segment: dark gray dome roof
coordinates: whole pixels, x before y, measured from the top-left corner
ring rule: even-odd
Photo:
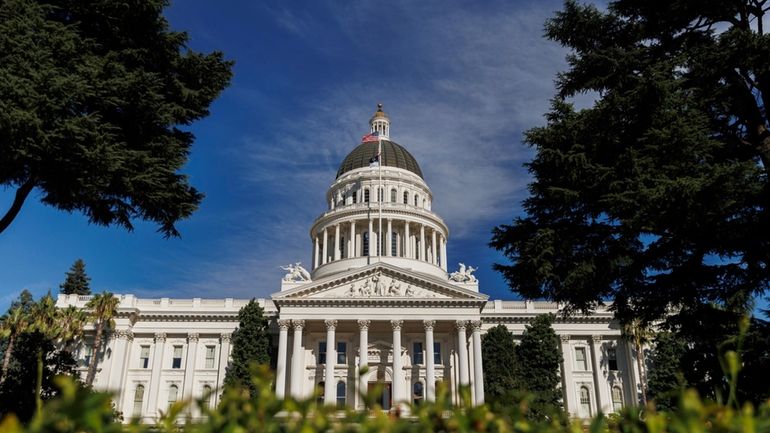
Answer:
[[[413,172],[422,178],[423,176],[420,168],[414,157],[402,146],[394,142],[387,140],[382,140],[382,165],[404,169]],[[338,170],[336,178],[338,178],[343,174],[358,168],[368,167],[372,158],[377,155],[378,146],[378,142],[372,141],[362,143],[350,152],[343,161]]]

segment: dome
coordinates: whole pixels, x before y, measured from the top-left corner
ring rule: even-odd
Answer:
[[[402,146],[394,142],[387,140],[382,140],[382,163],[384,166],[400,168],[410,171],[423,178],[421,170],[415,158]],[[350,152],[343,161],[338,170],[336,178],[338,178],[345,173],[358,168],[368,167],[372,158],[376,156],[378,148],[378,141],[371,141],[362,143]]]

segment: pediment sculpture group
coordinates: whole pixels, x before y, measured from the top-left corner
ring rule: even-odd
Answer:
[[[427,291],[419,290],[409,284],[404,288],[402,288],[402,283],[395,279],[390,279],[390,284],[386,284],[386,280],[383,276],[378,274],[364,280],[351,283],[346,293],[348,297],[435,297],[434,293]]]

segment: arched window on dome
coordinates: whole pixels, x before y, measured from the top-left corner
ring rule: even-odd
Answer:
[[[369,203],[370,201],[370,195],[369,188],[365,188],[364,191],[363,203]]]
[[[384,190],[382,187],[378,187],[377,190],[378,191],[377,198],[378,202],[383,202],[384,200]]]
[[[362,245],[362,250],[363,248],[362,255],[365,256],[369,256],[369,233],[368,231],[363,233],[362,240],[363,240]]]
[[[395,203],[397,200],[397,192],[395,188],[392,188],[390,192],[390,202]]]
[[[419,195],[415,194],[414,199],[414,206],[419,206]]]
[[[355,190],[351,192],[352,202],[352,204],[356,204],[358,201],[358,192],[359,191]]]
[[[403,202],[404,204],[408,204],[408,201],[409,195],[408,191],[404,191],[403,196]]]

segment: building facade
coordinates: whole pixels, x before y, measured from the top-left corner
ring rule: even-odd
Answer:
[[[370,133],[343,161],[325,197],[329,207],[311,226],[312,268],[307,272],[299,263],[289,266],[277,292],[268,299],[258,299],[272,325],[277,353],[275,393],[280,397],[310,398],[317,391],[323,402],[363,409],[362,395],[377,384],[384,389],[380,404],[387,409],[405,401],[434,400],[437,382],[445,383],[455,403],[459,403],[459,387],[469,385],[473,404],[484,403],[483,368],[481,337],[488,328],[503,323],[518,339],[529,321],[538,314],[560,312],[554,303],[492,300],[480,292],[473,268],[460,263],[457,271],[449,272],[447,254],[448,226],[432,209],[433,197],[416,160],[404,147],[390,140],[390,121],[380,105],[370,121]],[[116,327],[98,357],[96,387],[117,393],[117,407],[127,420],[137,416],[149,424],[172,403],[180,399],[209,397],[203,404],[216,405],[225,374],[231,350],[230,337],[236,327],[238,310],[249,301],[242,299],[143,299],[121,294]],[[554,328],[561,339],[563,361],[561,372],[565,407],[573,417],[588,417],[600,411],[608,413],[639,400],[640,376],[631,346],[621,338],[621,330],[610,311],[600,310],[592,314],[557,318]],[[89,296],[59,295],[58,306],[84,306]],[[93,355],[89,345],[84,343],[79,357],[84,372]]]

